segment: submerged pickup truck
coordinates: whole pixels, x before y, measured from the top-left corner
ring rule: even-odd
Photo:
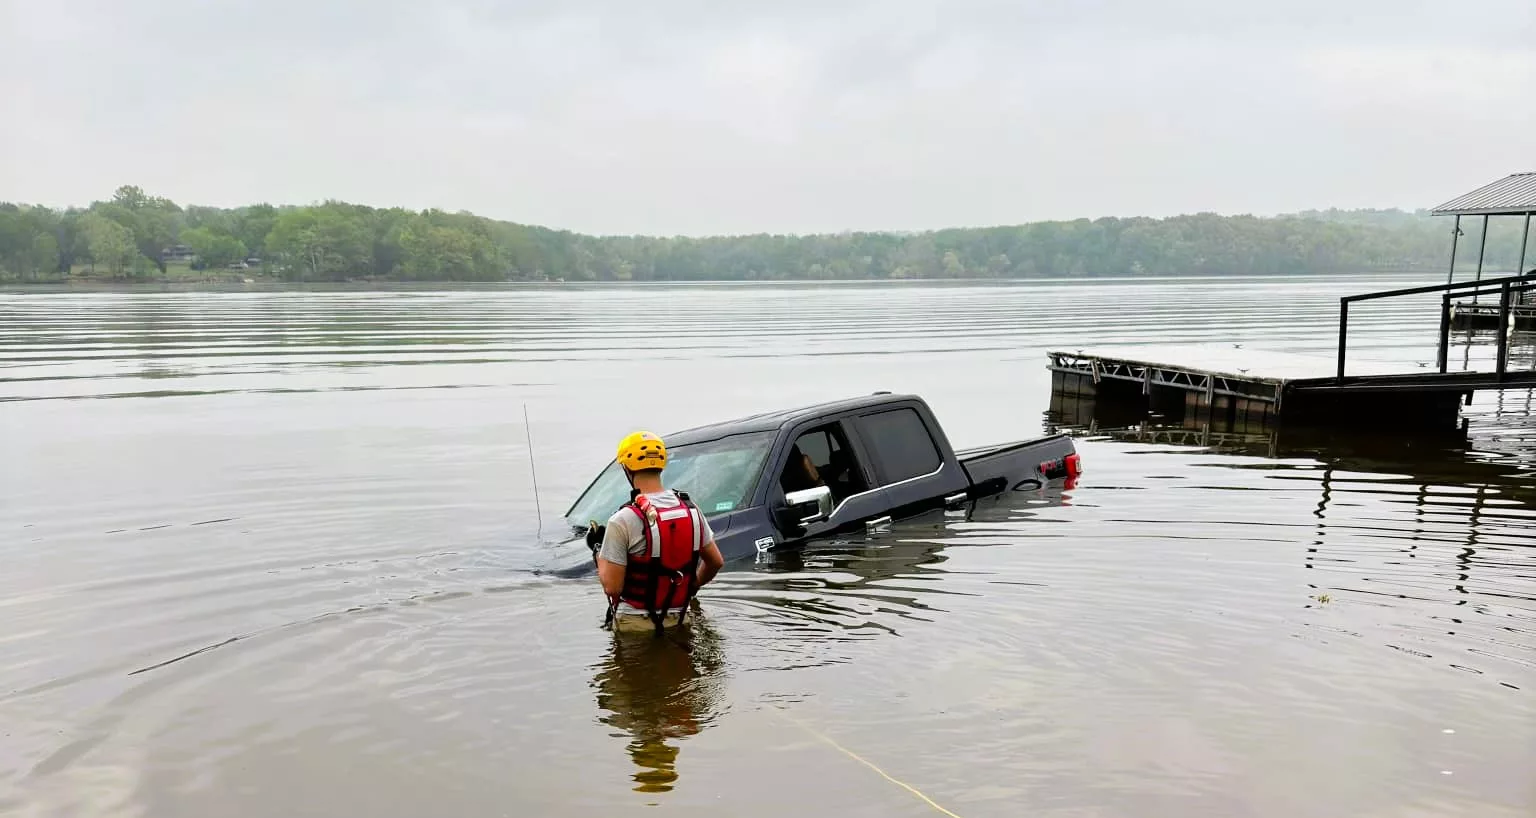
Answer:
[[[1053,483],[1070,487],[1080,474],[1080,462],[1071,438],[1061,435],[955,452],[936,418],[920,396],[883,393],[758,415],[663,435],[670,459],[663,476],[667,487],[685,491],[706,515],[726,562],[771,550],[797,546],[813,540],[851,534],[939,509],[963,509],[969,504],[1010,491],[1042,489]],[[629,498],[629,485],[617,462],[609,462],[564,515],[576,540],[583,537],[591,520],[601,524]],[[562,575],[592,569],[591,554],[582,542],[579,558],[571,555]]]

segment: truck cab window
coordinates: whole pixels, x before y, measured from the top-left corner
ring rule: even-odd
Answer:
[[[859,418],[860,432],[877,463],[881,483],[886,485],[929,474],[940,468],[942,459],[937,447],[920,416],[914,409],[907,407],[870,414]]]
[[[822,485],[831,489],[834,504],[868,489],[863,470],[857,463],[838,424],[834,423],[812,429],[799,435],[792,446],[780,478],[781,487],[786,493]]]

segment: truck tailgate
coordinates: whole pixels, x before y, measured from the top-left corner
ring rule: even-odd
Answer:
[[[1070,437],[1063,434],[1030,440],[958,451],[956,455],[972,484],[974,490],[985,493],[1010,488],[1025,480],[1037,480],[1043,483],[1053,478],[1066,476],[1066,457],[1075,454],[1075,447]],[[1051,468],[1044,468],[1045,464],[1051,464]]]

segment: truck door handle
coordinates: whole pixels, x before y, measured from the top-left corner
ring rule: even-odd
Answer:
[[[967,497],[967,492],[959,492],[944,498],[944,503],[946,507],[956,505],[964,501]]]
[[[892,517],[888,515],[871,520],[866,523],[866,529],[871,529],[888,524],[892,521]]]

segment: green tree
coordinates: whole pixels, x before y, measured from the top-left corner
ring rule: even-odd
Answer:
[[[146,206],[151,200],[139,186],[124,185],[117,188],[112,197],[111,203],[130,211],[134,211]]]
[[[319,280],[337,280],[356,275],[365,275],[371,272],[373,255],[372,238],[367,224],[355,214],[329,204],[284,212],[277,219],[265,243],[269,254],[274,254],[290,271],[289,277]]]
[[[199,265],[206,269],[221,269],[232,263],[246,258],[246,248],[240,240],[226,233],[217,232],[207,227],[200,227],[182,231],[181,242],[189,246],[198,258]]]
[[[147,195],[140,187],[124,185],[118,188],[110,201],[94,203],[90,210],[113,220],[131,232],[137,251],[164,272],[163,250],[174,243],[180,228],[183,215],[180,208],[168,199]]]
[[[425,217],[418,216],[406,223],[400,231],[398,241],[402,257],[395,270],[406,278],[430,280],[470,279],[475,277],[475,264],[473,238],[465,231],[452,228],[435,226]]]
[[[86,251],[94,269],[95,264],[103,264],[116,278],[120,276],[134,264],[136,257],[140,256],[134,244],[132,232],[118,222],[97,213],[90,213],[81,218],[81,231],[86,247]]]
[[[51,233],[38,233],[32,236],[30,257],[27,264],[20,271],[23,277],[31,279],[41,278],[44,274],[57,272],[59,265],[59,248],[57,238]]]
[[[263,257],[265,253],[265,242],[278,217],[278,209],[269,204],[259,204],[237,210],[232,213],[233,228],[231,232],[236,236],[247,249],[248,253]]]
[[[58,240],[59,216],[47,208],[0,204],[0,279],[36,280],[59,270],[60,257]]]
[[[185,208],[179,239],[180,243],[189,244],[184,233],[190,229],[206,228],[215,232],[231,235],[236,235],[236,215],[230,211],[218,208],[192,205]]]
[[[306,207],[259,205],[232,209],[178,205],[129,184],[83,211],[0,205],[0,273],[11,279],[55,274],[99,253],[116,273],[160,263],[163,248],[178,241],[192,244],[212,263],[229,263],[241,252],[266,258],[270,270],[298,280],[336,280],[360,277],[434,280],[554,279],[633,281],[727,279],[755,280],[1164,275],[1322,274],[1374,270],[1445,270],[1452,222],[1419,212],[1318,210],[1278,217],[1197,213],[1166,218],[1103,218],[907,233],[862,232],[800,236],[761,234],[706,237],[589,236],[545,227],[494,221],[466,213],[375,208],[333,201]],[[1494,219],[1487,240],[1485,271],[1506,272],[1515,267],[1521,242],[1519,219]],[[1482,225],[1465,219],[1457,257],[1458,269],[1470,271],[1477,261]],[[102,219],[129,231],[136,252],[124,261]],[[1536,243],[1533,239],[1526,265],[1536,267]]]

